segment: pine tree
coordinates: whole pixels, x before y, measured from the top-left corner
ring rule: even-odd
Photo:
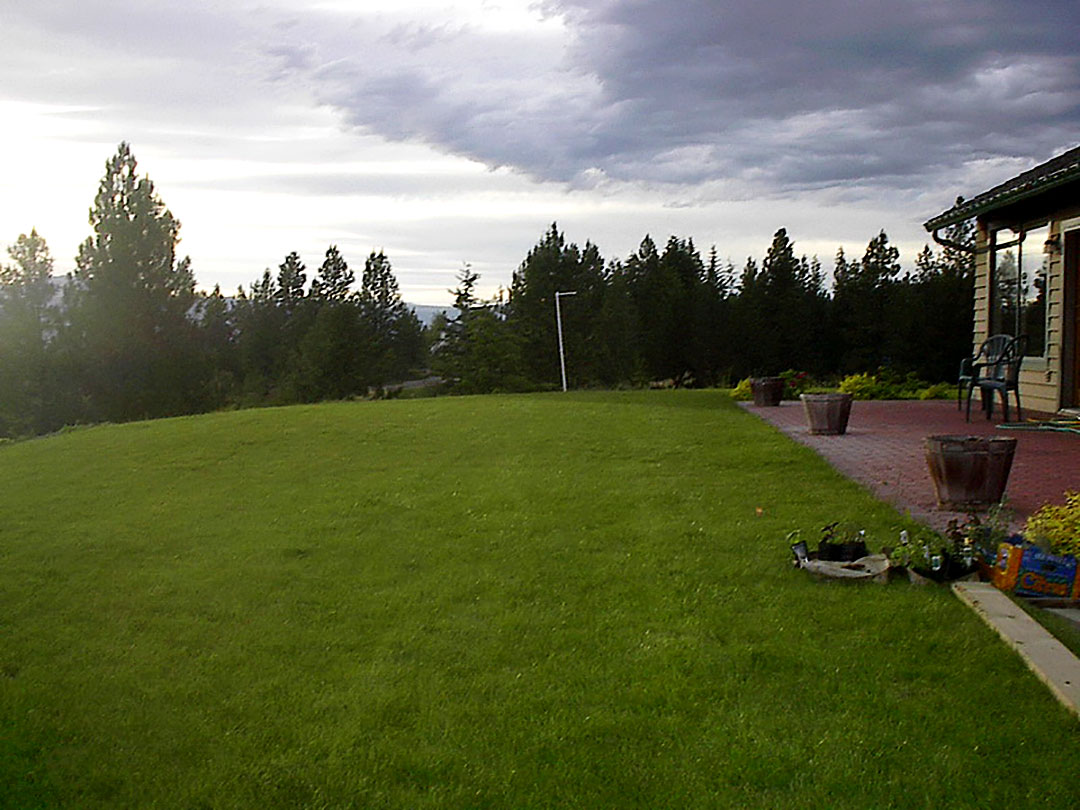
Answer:
[[[53,294],[52,277],[53,261],[45,241],[33,228],[29,235],[23,233],[7,251],[13,264],[0,266],[0,436],[12,436],[36,433],[51,427],[45,409],[47,399],[47,351],[48,335],[54,328],[50,303]]]
[[[536,383],[553,384],[560,380],[559,357],[555,315],[555,292],[575,292],[573,299],[565,299],[561,310],[568,377],[575,381],[595,379],[597,375],[596,350],[596,324],[591,315],[600,309],[603,292],[603,260],[597,247],[587,242],[583,250],[573,243],[568,243],[554,222],[538,244],[534,246],[513,276],[508,314],[512,327],[521,337],[523,362],[528,376]]]
[[[365,341],[368,354],[365,366],[368,385],[381,386],[395,377],[402,378],[419,360],[423,345],[422,326],[416,316],[402,301],[398,284],[389,260],[382,251],[372,251],[365,262],[359,295],[363,327],[369,338]]]
[[[330,302],[339,303],[345,301],[355,280],[355,276],[338,250],[336,246],[332,245],[327,249],[324,261],[312,281],[309,296],[321,302]]]
[[[194,280],[189,259],[176,260],[180,225],[159,198],[149,177],[138,178],[136,160],[127,143],[121,143],[115,156],[109,160],[89,217],[94,234],[81,245],[66,302],[69,325],[62,338],[80,358],[84,396],[91,407],[85,418],[116,420],[187,412],[195,406],[190,394],[201,389],[193,329],[188,313],[194,301]]]
[[[458,275],[458,287],[450,292],[454,295],[456,315],[444,321],[439,339],[434,348],[434,368],[450,382],[454,391],[460,393],[483,393],[520,390],[524,384],[521,368],[519,340],[507,325],[497,301],[482,301],[477,298],[474,288],[479,277],[467,263]]]
[[[293,251],[288,254],[278,271],[275,295],[276,304],[283,307],[287,314],[291,314],[297,310],[304,298],[304,288],[306,281],[306,268],[297,252]]]
[[[906,330],[896,327],[894,318],[904,317],[905,305],[899,300],[907,295],[899,286],[899,251],[890,244],[883,230],[868,243],[861,261],[839,264],[842,255],[838,253],[838,263],[835,275],[834,306],[836,328],[843,343],[841,369],[846,372],[874,370],[884,364],[898,364],[898,350],[905,352],[902,336]]]

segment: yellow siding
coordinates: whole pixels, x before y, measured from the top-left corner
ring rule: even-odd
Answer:
[[[1050,413],[1056,412],[1059,407],[1059,389],[1057,383],[1047,383],[1045,371],[1039,370],[1031,370],[1023,369],[1020,376],[1020,394],[1021,404],[1026,414],[1028,410]]]
[[[990,287],[989,276],[989,252],[984,252],[976,253],[975,271],[974,317],[973,330],[973,356],[981,344],[989,335],[989,291]],[[983,252],[989,243],[989,234],[984,224],[980,222],[977,226],[976,233],[976,248]]]

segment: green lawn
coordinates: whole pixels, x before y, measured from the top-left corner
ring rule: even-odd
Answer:
[[[0,805],[7,807],[422,807],[1061,808],[1080,806],[1079,725],[1006,647],[945,589],[816,584],[789,566],[785,533],[842,518],[863,522],[878,543],[893,541],[904,520],[717,392],[672,391],[436,399],[265,409],[83,430],[0,448]]]

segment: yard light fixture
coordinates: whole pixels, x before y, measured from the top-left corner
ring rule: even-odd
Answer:
[[[567,380],[565,364],[560,304],[560,296],[575,296],[577,291],[555,291],[555,304],[559,352],[562,386],[563,393],[567,391]]]

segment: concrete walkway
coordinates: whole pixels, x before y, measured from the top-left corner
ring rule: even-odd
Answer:
[[[795,440],[812,448],[843,474],[868,487],[878,497],[925,524],[941,531],[951,519],[965,514],[939,510],[924,454],[924,438],[933,435],[991,435],[1017,438],[1017,448],[1006,494],[1009,507],[1015,511],[1014,527],[1019,527],[1028,516],[1045,502],[1063,503],[1065,490],[1080,490],[1080,434],[1040,431],[999,429],[1000,410],[989,423],[981,412],[974,412],[970,424],[952,401],[858,401],[853,403],[847,434],[838,436],[818,436],[809,434],[801,402],[784,402],[778,407],[757,407],[749,403],[741,403],[748,412],[755,414]]]

